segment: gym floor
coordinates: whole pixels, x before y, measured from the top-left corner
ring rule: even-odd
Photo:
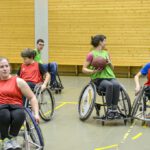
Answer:
[[[113,121],[105,123],[105,126],[102,126],[101,121],[92,119],[95,114],[94,111],[87,121],[83,122],[79,120],[77,105],[79,96],[82,89],[90,80],[88,77],[70,77],[66,76],[61,78],[64,86],[65,87],[61,94],[55,95],[56,104],[55,109],[55,113],[53,118],[50,122],[44,123],[46,122],[41,121],[41,127],[44,135],[45,143],[45,150],[104,150],[106,149],[111,150],[134,150],[132,149],[141,150],[149,150],[149,126],[142,126],[140,121],[136,121],[132,125],[130,122],[125,126],[122,120],[117,121]],[[132,104],[133,103],[134,97],[134,91],[135,85],[133,79],[125,79],[119,78],[118,80],[124,85],[131,99]],[[141,84],[143,84],[146,79],[142,79]]]

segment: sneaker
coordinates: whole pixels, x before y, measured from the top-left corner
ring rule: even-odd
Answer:
[[[110,109],[108,109],[106,113],[107,118],[110,119],[114,119],[114,114],[112,110]]]
[[[10,139],[5,139],[3,145],[3,150],[13,150],[13,146]]]
[[[51,85],[54,89],[59,88],[58,86],[58,82],[57,81],[53,81],[51,84]]]
[[[114,119],[121,119],[121,115],[118,111],[117,109],[113,109],[112,111],[114,114]]]
[[[22,149],[20,145],[18,143],[16,139],[17,138],[13,138],[12,140],[11,138],[11,143],[13,147],[13,150],[21,150]]]
[[[113,112],[114,114],[114,118],[117,119],[121,119],[121,114],[116,110],[117,111]]]

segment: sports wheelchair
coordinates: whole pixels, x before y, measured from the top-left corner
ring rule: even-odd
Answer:
[[[23,127],[20,132],[21,135],[23,135],[25,142],[24,141],[25,149],[26,150],[31,150],[29,149],[40,150],[44,150],[44,141],[43,137],[42,132],[39,126],[35,120],[33,116],[32,112],[30,108],[25,107],[24,109],[26,114],[26,119],[24,123]]]
[[[83,89],[80,95],[79,99],[78,108],[79,116],[80,120],[84,121],[88,119],[90,116],[95,106],[96,114],[96,115],[94,118],[102,121],[102,125],[104,125],[105,121],[109,121],[111,119],[108,119],[106,114],[107,110],[107,106],[105,96],[105,90],[103,89],[97,89],[96,86],[93,81],[90,81]],[[121,116],[121,118],[119,118],[124,120],[124,124],[126,125],[128,119],[129,119],[131,111],[131,104],[130,99],[126,91],[122,85],[120,85],[120,94],[117,108]],[[96,100],[96,95],[98,94],[100,99],[100,103],[99,104]],[[103,110],[102,108],[103,106]]]
[[[143,125],[147,122],[150,122],[150,108],[149,110],[150,106],[150,86],[143,86],[139,92],[136,96],[135,99],[133,103],[131,114],[132,118],[131,120],[133,123],[134,119],[142,120],[140,121],[142,121],[142,125]]]
[[[21,145],[24,148],[22,149],[28,150],[32,149],[33,150],[44,150],[44,140],[41,129],[40,128],[34,117],[32,112],[30,108],[29,106],[28,108],[28,105],[27,98],[25,102],[24,109],[23,107],[26,116],[25,120],[22,126],[18,135],[18,137],[24,137],[22,138],[23,140],[19,140],[19,143],[21,143],[21,141],[23,141]],[[1,142],[1,147],[2,145],[2,140]]]
[[[61,93],[64,88],[64,87],[61,80],[57,69],[56,76],[56,81],[52,84],[49,83],[49,86],[50,90],[54,91],[56,94]],[[55,87],[54,88],[54,86],[55,86]]]
[[[55,101],[54,97],[50,89],[47,87],[45,90],[41,91],[41,87],[42,83],[38,83],[40,84],[35,84],[37,85],[33,88],[35,89],[32,89],[34,93],[35,94],[39,104],[39,112],[40,116],[44,121],[48,121],[51,120],[54,113],[54,109]]]

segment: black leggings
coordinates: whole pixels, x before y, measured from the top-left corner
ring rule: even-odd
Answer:
[[[10,105],[6,104],[8,105],[0,105],[0,132],[1,138],[2,140],[6,138],[16,137],[18,134],[23,123],[25,119],[25,113],[23,109],[19,106],[15,105]]]
[[[111,106],[116,105],[118,104],[120,89],[120,85],[118,81],[115,79],[97,79],[96,78],[95,83],[98,89],[104,89],[106,92],[106,100],[107,106]]]

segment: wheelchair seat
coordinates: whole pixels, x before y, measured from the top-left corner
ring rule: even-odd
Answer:
[[[144,92],[145,96],[149,98],[150,100],[150,86],[146,86],[144,89]]]
[[[101,88],[96,88],[97,92],[99,96],[105,96],[105,92],[106,92],[104,88],[100,87]]]

